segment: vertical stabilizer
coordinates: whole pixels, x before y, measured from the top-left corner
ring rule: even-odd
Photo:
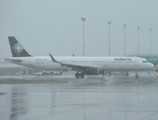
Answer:
[[[14,36],[8,36],[9,41],[12,54],[13,57],[27,57],[31,56],[24,48],[16,39]]]

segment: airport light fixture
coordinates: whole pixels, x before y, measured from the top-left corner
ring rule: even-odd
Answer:
[[[152,29],[150,28],[149,27],[150,33],[150,57],[151,55],[151,33]]]
[[[126,43],[125,39],[126,35],[125,37],[126,24],[122,25],[124,26],[124,56],[126,56],[126,48],[125,47]]]
[[[85,56],[85,46],[84,33],[84,23],[86,19],[87,18],[81,18],[81,19],[83,22],[83,56]]]
[[[108,22],[109,26],[109,57],[110,55],[110,28],[111,22],[110,21]]]

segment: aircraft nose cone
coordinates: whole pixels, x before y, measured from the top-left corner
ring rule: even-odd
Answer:
[[[151,62],[150,64],[150,68],[153,70],[154,70],[154,66]]]

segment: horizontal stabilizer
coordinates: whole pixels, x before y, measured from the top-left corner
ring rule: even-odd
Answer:
[[[20,59],[11,59],[5,58],[5,61],[15,63],[21,63],[23,61]]]

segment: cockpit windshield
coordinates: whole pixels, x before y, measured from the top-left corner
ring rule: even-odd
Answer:
[[[143,61],[143,63],[148,63],[148,61]]]

